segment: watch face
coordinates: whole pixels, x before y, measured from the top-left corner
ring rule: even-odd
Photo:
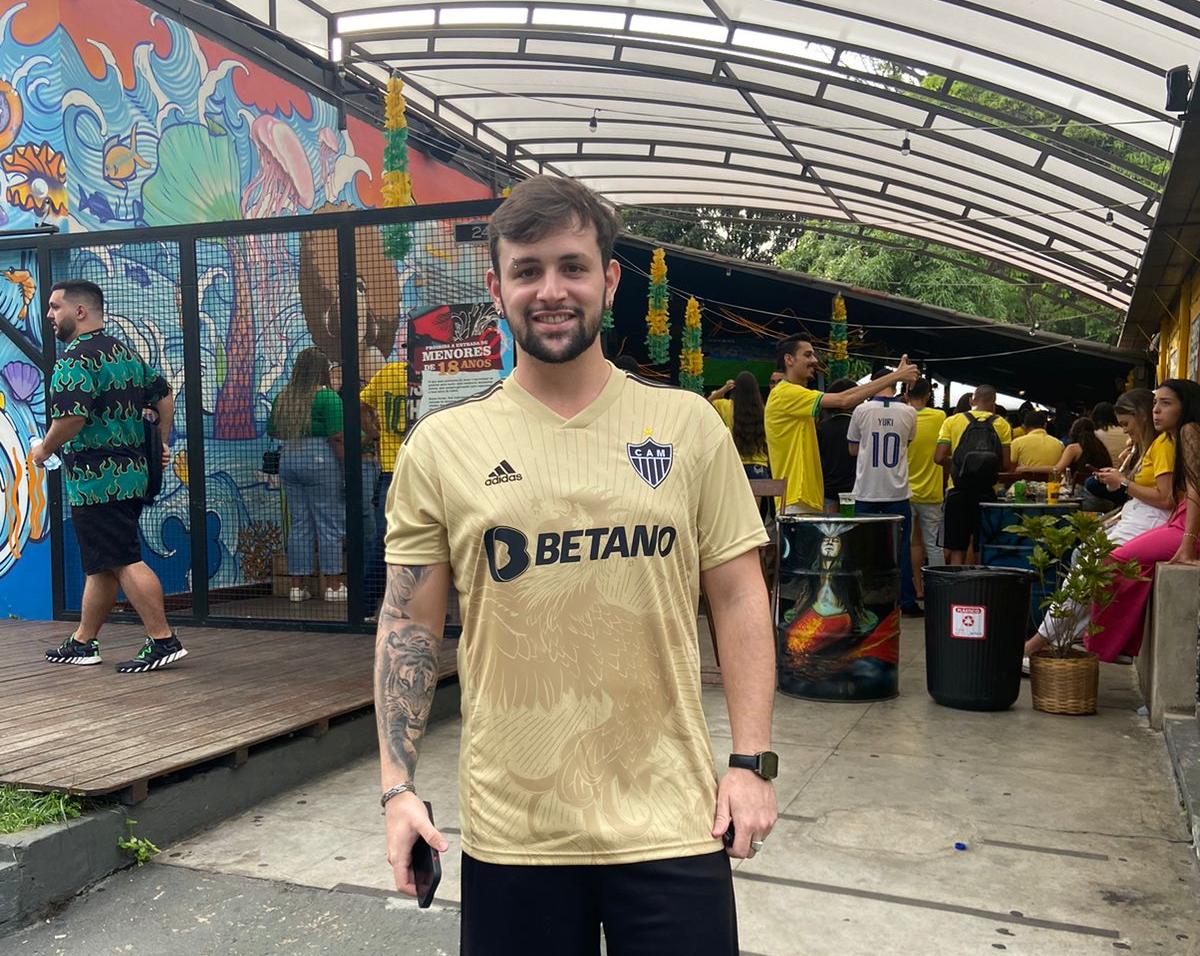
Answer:
[[[769,751],[763,751],[759,756],[759,767],[758,771],[759,775],[768,780],[774,779],[778,773],[778,757],[776,753]]]

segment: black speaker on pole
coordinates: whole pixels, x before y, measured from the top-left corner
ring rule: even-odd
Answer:
[[[1183,113],[1187,111],[1192,82],[1188,67],[1184,65],[1169,70],[1166,74],[1166,83],[1167,95],[1165,111],[1175,113]]]

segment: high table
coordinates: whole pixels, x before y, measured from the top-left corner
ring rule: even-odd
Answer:
[[[1030,571],[1029,557],[1035,542],[1004,530],[1008,526],[1020,523],[1024,515],[1065,515],[1080,509],[1080,500],[1059,498],[1055,503],[1039,502],[1018,502],[1007,500],[982,504],[979,563],[988,567],[1017,568]],[[1029,614],[1030,634],[1042,621],[1041,601],[1058,587],[1057,576],[1052,569],[1047,571],[1044,584],[1036,579],[1033,584]]]
[[[776,615],[778,689],[788,695],[821,701],[868,701],[894,698],[898,691],[900,562],[899,555],[902,521],[899,516],[796,515],[779,517],[780,571]]]

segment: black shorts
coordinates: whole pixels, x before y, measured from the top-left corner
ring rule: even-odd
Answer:
[[[566,866],[527,866],[487,864],[462,853],[462,895],[461,956],[599,956],[601,924],[609,956],[738,956],[735,900],[729,858],[723,850],[715,853],[640,863]]]
[[[71,512],[72,521],[80,552],[83,571],[89,575],[138,563],[142,560],[139,533],[139,519],[144,506],[141,499],[132,499],[85,506],[73,506]]]
[[[955,488],[947,493],[944,506],[944,516],[942,534],[943,549],[964,552],[969,549],[972,539],[978,540],[981,520],[981,503],[995,501],[995,494],[989,490],[981,491],[968,491]]]

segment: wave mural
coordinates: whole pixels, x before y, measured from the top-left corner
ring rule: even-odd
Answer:
[[[106,289],[111,327],[165,373],[177,394],[175,457],[160,498],[143,516],[144,551],[170,593],[190,590],[189,481],[186,444],[178,249],[173,243],[103,244],[104,230],[277,216],[379,205],[382,133],[351,116],[340,130],[335,107],[231,50],[132,0],[0,0],[0,233],[48,221],[68,233],[97,232],[97,244],[55,255],[53,275],[88,277]],[[329,319],[306,316],[301,299],[301,238],[291,235],[222,240],[200,245],[200,333],[204,377],[209,582],[214,587],[245,583],[240,551],[257,548],[255,534],[276,535],[280,498],[252,465],[266,445],[264,419],[298,352],[314,341],[314,328]],[[29,438],[44,431],[43,375],[11,339],[19,335],[40,350],[43,340],[34,250],[0,251],[0,410],[0,613],[49,617],[49,565],[44,476],[28,469]],[[433,236],[408,264],[392,265],[385,284],[394,303],[371,344],[372,356],[386,358],[406,340],[401,315],[440,285],[479,284],[435,257],[424,266],[431,285],[418,291],[412,281],[441,243]],[[490,197],[489,188],[414,151],[410,165],[417,199],[427,203]],[[68,606],[76,602],[80,585],[69,525],[66,542]],[[336,336],[336,323],[320,333]]]

